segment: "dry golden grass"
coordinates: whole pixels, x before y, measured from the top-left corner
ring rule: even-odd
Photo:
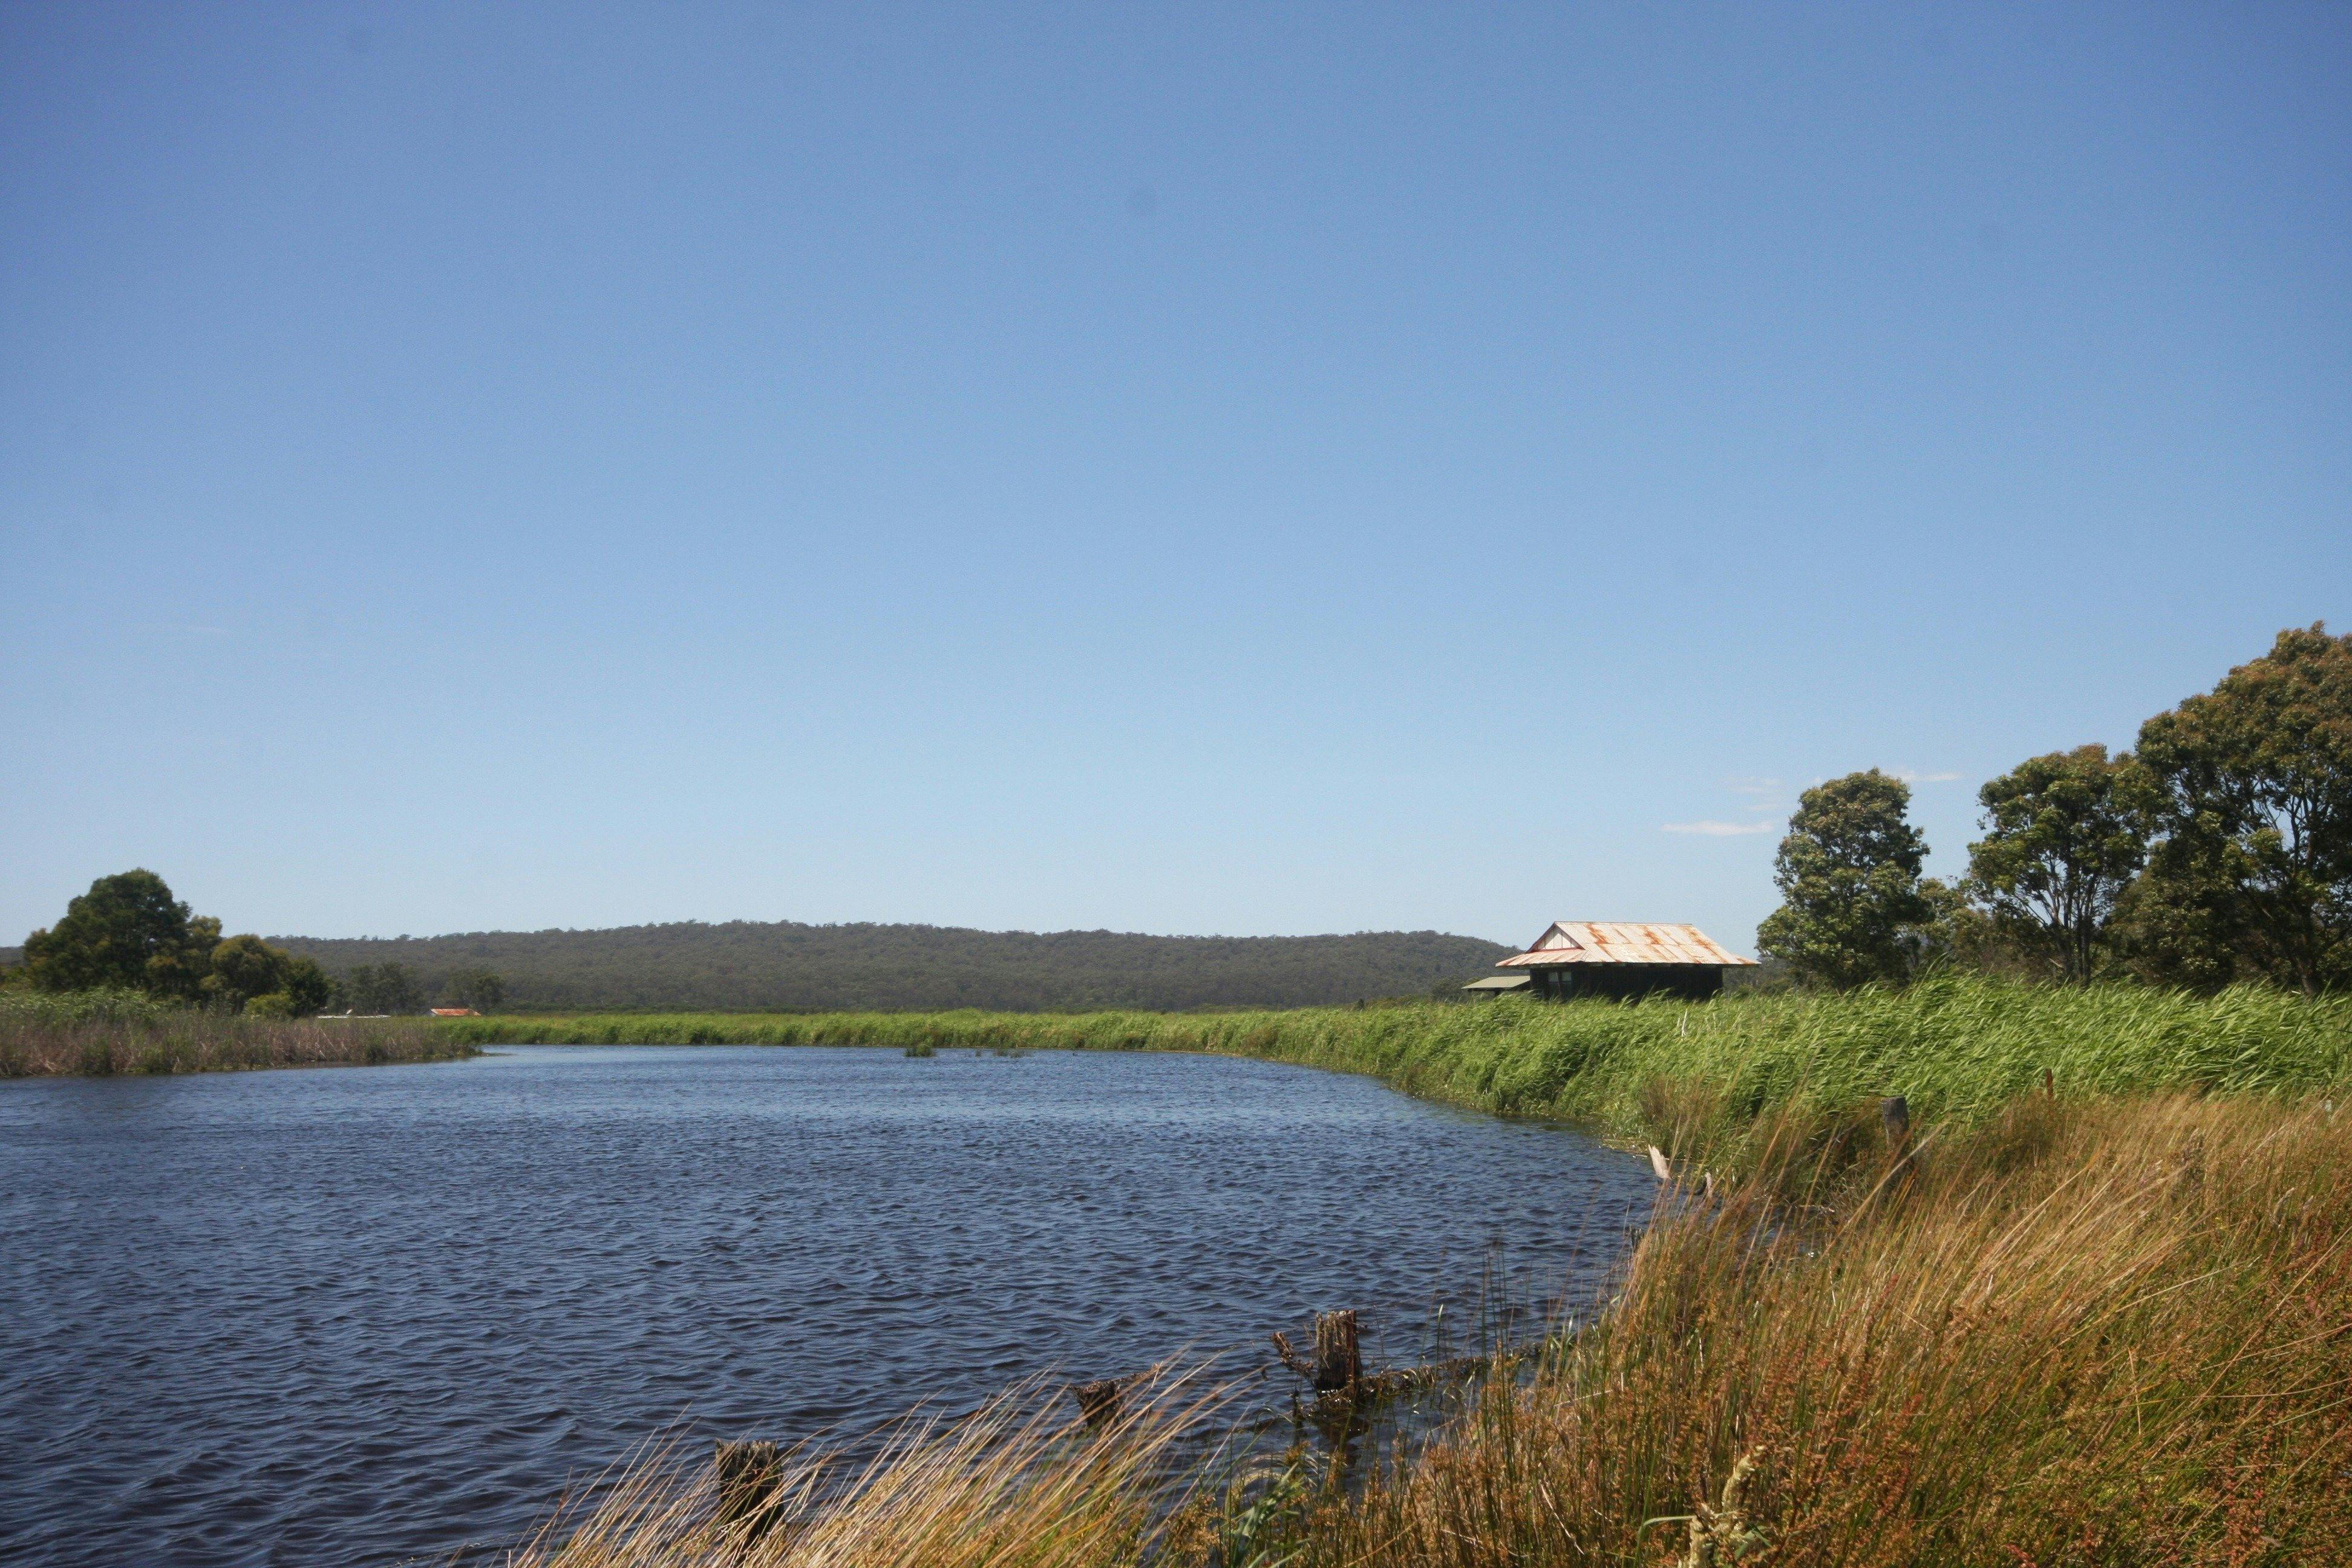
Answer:
[[[772,1526],[725,1521],[718,1471],[668,1448],[635,1466],[578,1521],[559,1516],[510,1562],[512,1568],[1073,1568],[1141,1562],[1160,1539],[1175,1445],[1212,1419],[1222,1396],[1179,1376],[1132,1396],[1118,1416],[1088,1425],[1046,1384],[1024,1384],[964,1421],[915,1425],[877,1458],[851,1474],[821,1449],[788,1451],[759,1511],[773,1515]]]
[[[1457,1427],[1336,1478],[1328,1459],[1300,1456],[1161,1509],[1176,1435],[1199,1409],[1166,1396],[1102,1431],[1073,1426],[1069,1409],[1012,1397],[965,1425],[927,1431],[836,1489],[812,1455],[794,1459],[782,1492],[795,1524],[751,1544],[715,1525],[716,1480],[670,1463],[642,1467],[576,1531],[560,1526],[515,1560],[526,1568],[1209,1563],[1223,1568],[1519,1568],[1552,1564],[2227,1564],[2352,1563],[2352,1128],[2326,1104],[2172,1098],[2067,1102],[2028,1097],[1972,1131],[1923,1140],[1916,1164],[1898,1166],[1853,1123],[1782,1127],[1755,1177],[1711,1202],[1691,1192],[1670,1199],[1637,1250],[1623,1293],[1603,1320],[1489,1386]]]
[[[1664,1216],[1641,1244],[1624,1297],[1528,1384],[1494,1387],[1460,1433],[1375,1477],[1362,1497],[1301,1518],[1298,1562],[1379,1565],[1696,1562],[1685,1520],[1747,1461],[1738,1525],[1778,1564],[2352,1563],[2352,1132],[2325,1107],[2170,1099],[2064,1106],[2028,1099],[1967,1140],[1926,1150],[1916,1170],[1857,1160],[1808,1208],[1787,1202],[1792,1170],[1770,1171],[1717,1207],[1695,1203]]]

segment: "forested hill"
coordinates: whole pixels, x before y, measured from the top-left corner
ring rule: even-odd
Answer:
[[[1318,1005],[1426,992],[1438,982],[1474,979],[1514,949],[1482,940],[1432,931],[1258,938],[1168,937],[1105,931],[1001,932],[918,925],[691,922],[594,931],[471,933],[427,938],[329,940],[272,936],[271,942],[314,958],[332,974],[389,961],[413,969],[431,996],[452,972],[488,968],[504,979],[506,1009],[931,1010],[967,1007],[1013,1011]]]

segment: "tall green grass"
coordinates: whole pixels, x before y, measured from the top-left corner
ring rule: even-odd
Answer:
[[[1237,1055],[1366,1074],[1418,1097],[1503,1114],[1581,1121],[1616,1136],[1698,1148],[1737,1136],[1768,1111],[1834,1115],[1901,1093],[1921,1118],[1970,1125],[2048,1078],[2061,1098],[2184,1089],[2245,1094],[2287,1094],[2339,1083],[2352,1073],[2352,997],[2315,997],[2245,986],[2208,997],[2121,984],[2075,990],[1951,976],[1894,991],[1871,989],[1843,994],[1730,995],[1708,1002],[1433,1004],[1241,1014],[657,1016],[466,1019],[439,1026],[467,1043],[728,1044],[1178,1050]]]

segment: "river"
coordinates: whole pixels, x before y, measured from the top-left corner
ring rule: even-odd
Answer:
[[[23,1568],[115,1564],[389,1563],[517,1542],[561,1493],[680,1421],[695,1437],[856,1435],[919,1403],[959,1411],[1029,1373],[1096,1377],[1134,1371],[1182,1350],[1261,1358],[1268,1333],[1338,1306],[1360,1309],[1375,1364],[1430,1354],[1442,1302],[1460,1349],[1486,1304],[1578,1299],[1599,1287],[1652,1196],[1644,1166],[1570,1131],[1473,1116],[1409,1100],[1367,1080],[1265,1062],[1149,1053],[905,1056],[878,1050],[740,1047],[519,1047],[455,1064],[0,1084],[0,1561]]]

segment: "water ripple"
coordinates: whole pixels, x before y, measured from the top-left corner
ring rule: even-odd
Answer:
[[[1050,1368],[1086,1377],[1135,1370],[1176,1351],[1255,1347],[1318,1310],[1356,1306],[1389,1360],[1427,1354],[1439,1302],[1457,1319],[1491,1274],[1517,1300],[1546,1300],[1597,1279],[1648,1193],[1642,1167],[1570,1133],[1454,1114],[1359,1080],[1267,1064],[1158,1055],[945,1056],[927,1061],[853,1050],[544,1048],[459,1064],[0,1086],[0,1560],[14,1564],[394,1563],[519,1539],[561,1492],[684,1415],[697,1433],[782,1437],[870,1427],[917,1403],[963,1409],[1015,1378]]]

